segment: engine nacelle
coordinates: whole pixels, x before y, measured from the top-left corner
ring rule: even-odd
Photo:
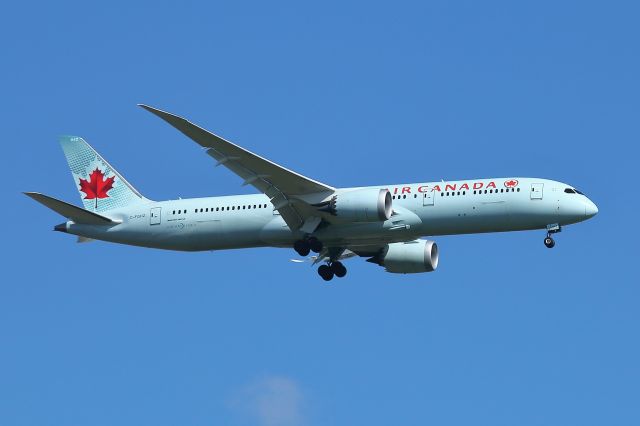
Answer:
[[[385,271],[393,273],[412,273],[431,272],[437,269],[439,258],[439,251],[436,243],[428,240],[417,240],[405,243],[392,243],[387,245],[377,260],[380,265],[385,267]]]
[[[388,220],[391,216],[393,211],[391,194],[388,189],[365,188],[367,189],[359,189],[334,195],[330,201],[314,205],[321,211],[327,212],[343,220],[357,222],[372,222]]]

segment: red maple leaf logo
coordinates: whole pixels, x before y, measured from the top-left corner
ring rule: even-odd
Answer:
[[[517,186],[518,185],[518,181],[514,179],[512,179],[504,182],[504,186],[508,188],[513,188]]]
[[[109,198],[108,191],[112,189],[115,178],[115,176],[105,178],[104,174],[97,166],[96,169],[90,173],[88,180],[80,178],[79,180],[80,190],[86,194],[84,199],[95,199],[95,205],[97,209],[97,199]]]

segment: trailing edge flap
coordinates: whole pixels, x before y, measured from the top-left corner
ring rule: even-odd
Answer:
[[[43,194],[32,192],[25,192],[25,194],[40,203],[63,216],[79,224],[102,225],[106,225],[114,222],[113,220],[93,212],[80,208],[76,206]]]

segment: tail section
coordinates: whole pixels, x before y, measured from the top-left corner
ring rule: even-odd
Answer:
[[[148,201],[84,140],[80,137],[70,136],[64,136],[59,139],[71,171],[74,181],[79,192],[86,210],[97,212],[102,212]]]

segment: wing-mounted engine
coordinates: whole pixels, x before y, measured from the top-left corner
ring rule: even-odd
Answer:
[[[404,243],[391,243],[382,249],[380,253],[368,260],[369,262],[376,263],[384,267],[387,272],[394,273],[412,273],[431,272],[437,269],[439,258],[439,251],[436,243],[428,240],[417,240]]]
[[[392,198],[388,189],[365,188],[344,192],[333,195],[329,201],[325,201],[321,203],[313,204],[319,211],[331,214],[342,220],[356,222],[369,222],[384,221],[390,219],[393,211],[392,206]]]

